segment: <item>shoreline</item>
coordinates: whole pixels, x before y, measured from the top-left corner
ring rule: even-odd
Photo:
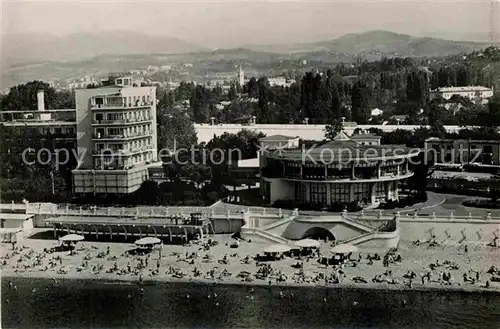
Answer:
[[[415,283],[412,287],[402,284],[393,285],[386,283],[372,283],[374,282],[362,283],[344,282],[337,284],[327,284],[285,282],[269,284],[261,280],[247,281],[230,279],[226,280],[212,280],[201,278],[188,278],[160,277],[143,279],[142,283],[139,283],[138,279],[128,276],[90,275],[82,273],[81,275],[67,274],[54,274],[50,276],[43,274],[45,272],[15,272],[11,270],[2,270],[0,277],[1,281],[21,279],[50,280],[55,279],[68,282],[77,281],[107,284],[123,284],[139,286],[147,286],[173,284],[179,283],[184,284],[190,284],[208,286],[228,286],[270,288],[307,288],[335,290],[351,290],[413,292],[418,292],[463,293],[496,295],[500,296],[500,289],[496,288],[483,288],[479,286],[455,284],[451,285],[443,285],[433,284],[423,285]]]

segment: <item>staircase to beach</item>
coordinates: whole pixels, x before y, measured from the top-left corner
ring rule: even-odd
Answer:
[[[260,236],[260,237],[271,241],[274,243],[289,244],[290,242],[291,241],[287,239],[269,232],[262,229],[257,228],[255,229],[254,230],[254,234]]]
[[[290,216],[283,218],[278,220],[278,221],[273,222],[262,227],[260,228],[265,231],[269,231],[277,228],[281,226],[286,225],[292,221],[297,217],[295,216]]]
[[[346,216],[342,215],[343,222],[347,225],[351,226],[360,230],[364,232],[369,233],[373,232],[377,229],[361,222],[357,220],[350,218]]]

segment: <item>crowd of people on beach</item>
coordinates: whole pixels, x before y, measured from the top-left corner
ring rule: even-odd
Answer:
[[[393,270],[400,269],[403,258],[398,249],[392,249],[381,255],[377,253],[352,253],[341,255],[322,255],[318,248],[306,248],[296,252],[288,252],[266,258],[259,255],[241,255],[235,251],[231,252],[229,243],[222,245],[210,238],[203,240],[191,241],[186,245],[186,253],[174,252],[164,255],[154,250],[139,253],[134,249],[121,254],[113,253],[110,247],[100,248],[94,245],[84,244],[65,253],[46,249],[39,251],[27,246],[12,244],[11,250],[2,246],[3,251],[0,260],[2,268],[12,267],[15,272],[40,271],[62,275],[74,270],[78,273],[85,273],[97,276],[104,271],[108,275],[127,276],[141,283],[159,276],[177,279],[202,279],[215,282],[232,281],[248,282],[259,281],[271,285],[287,283],[300,284],[331,285],[346,283],[359,284],[367,283],[395,285],[405,285],[410,288],[417,284],[424,286],[431,284],[444,285],[477,285],[485,282],[479,287],[490,288],[492,282],[500,281],[500,270],[494,266],[488,269],[464,270],[460,273],[461,267],[456,261],[444,260],[437,260],[420,269],[420,274],[411,269],[402,275],[396,275]],[[368,268],[373,267],[372,270],[354,270],[362,266]],[[283,259],[292,264],[284,266]],[[221,253],[221,249],[227,248],[227,253]],[[348,273],[356,272],[348,279]],[[374,274],[380,265],[380,272]],[[457,279],[463,276],[463,282]],[[222,256],[217,259],[216,255]]]

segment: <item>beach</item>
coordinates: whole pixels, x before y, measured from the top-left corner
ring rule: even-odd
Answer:
[[[19,239],[13,256],[12,245],[1,244],[2,280],[2,328],[112,328],[295,328],[299,329],[308,328],[494,328],[500,321],[500,285],[492,281],[487,289],[483,287],[492,275],[485,272],[493,265],[498,265],[498,249],[484,246],[480,248],[470,246],[467,253],[455,247],[432,248],[424,244],[416,247],[402,243],[397,252],[401,257],[401,261],[383,265],[384,250],[361,250],[361,261],[352,261],[341,267],[320,265],[317,255],[299,259],[287,257],[281,260],[259,264],[251,258],[264,249],[267,245],[241,241],[238,248],[229,248],[235,240],[228,235],[209,236],[215,246],[207,247],[207,241],[186,245],[169,245],[157,246],[147,255],[127,255],[127,251],[136,249],[133,243],[84,241],[78,243],[74,255],[67,252],[46,253],[42,250],[57,246],[59,241],[47,239]],[[320,254],[330,256],[331,243],[321,242]],[[371,282],[375,275],[396,281],[395,284]],[[476,276],[478,270],[480,282],[463,282],[462,275],[467,272],[471,278]],[[451,273],[451,284],[439,279],[439,272]],[[422,284],[421,276],[428,271],[432,272],[431,280]],[[405,275],[416,272],[411,287]],[[381,255],[381,260],[366,260],[367,255]],[[438,259],[440,265],[433,270],[428,269],[431,263],[435,265]],[[302,270],[291,266],[302,262]],[[366,282],[354,281],[361,276]],[[391,270],[391,275],[382,275]]]
[[[80,241],[72,255],[68,252],[44,253],[44,248],[49,249],[59,244],[56,240],[42,239],[23,239],[19,241],[14,252],[10,244],[1,244],[0,251],[2,275],[3,280],[16,277],[29,278],[97,280],[103,282],[123,282],[148,284],[154,282],[197,282],[210,284],[280,286],[311,286],[379,289],[386,290],[424,290],[489,291],[500,293],[500,283],[491,281],[492,274],[487,273],[490,267],[500,265],[500,249],[487,246],[469,246],[467,251],[456,246],[432,247],[425,244],[418,246],[402,243],[397,251],[402,260],[384,266],[382,258],[386,250],[363,250],[352,256],[353,261],[340,268],[319,264],[317,255],[298,258],[285,257],[281,260],[266,262],[272,270],[259,279],[256,275],[262,266],[252,259],[267,245],[241,241],[237,249],[229,247],[235,240],[228,235],[217,235],[209,237],[215,245],[208,247],[199,242],[186,245],[169,245],[157,246],[147,255],[131,255],[126,252],[135,249],[134,243]],[[319,251],[321,256],[330,257],[331,243],[322,242]],[[448,282],[440,279],[440,273],[449,273],[452,279]],[[380,255],[380,260],[367,261],[367,255]],[[413,272],[414,276],[410,285],[408,275]],[[465,273],[471,280],[466,282],[462,279]],[[302,269],[292,267],[298,263],[302,264]],[[372,282],[377,275],[380,282]],[[422,279],[428,272],[430,277]],[[334,275],[338,281],[331,280]],[[484,287],[488,280],[489,287]]]

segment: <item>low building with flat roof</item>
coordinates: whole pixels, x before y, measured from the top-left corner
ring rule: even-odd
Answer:
[[[425,140],[425,153],[428,161],[432,163],[462,164],[475,163],[499,165],[500,163],[500,140],[483,140],[461,139],[455,139],[431,137]]]
[[[444,87],[433,90],[430,91],[430,98],[431,100],[437,97],[441,97],[448,100],[453,96],[456,95],[468,98],[472,100],[483,99],[487,99],[493,97],[493,89],[481,86],[462,86],[458,87]]]

